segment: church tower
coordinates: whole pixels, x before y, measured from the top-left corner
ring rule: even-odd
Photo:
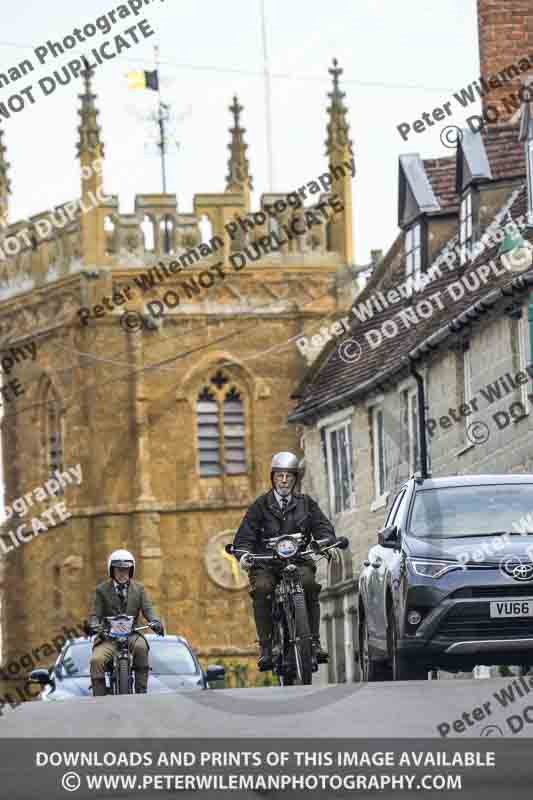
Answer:
[[[331,189],[324,180],[324,193],[306,197],[305,207],[286,200],[298,187],[260,196],[258,209],[252,213],[252,181],[241,119],[243,106],[233,97],[229,169],[224,191],[195,194],[192,210],[178,210],[175,194],[138,194],[133,214],[121,213],[117,196],[104,193],[104,151],[91,70],[84,71],[77,153],[80,163],[81,199],[7,226],[6,237],[26,229],[33,245],[0,263],[0,343],[12,347],[35,342],[36,358],[15,368],[25,393],[6,406],[2,430],[7,506],[80,464],[82,483],[65,483],[58,496],[34,501],[25,521],[64,501],[70,517],[6,554],[2,598],[3,665],[83,623],[94,586],[106,578],[107,556],[116,548],[127,548],[135,554],[137,579],[144,583],[169,633],[185,635],[205,663],[212,660],[254,673],[257,650],[247,578],[224,550],[254,498],[268,489],[271,454],[285,449],[300,453],[298,433],[286,421],[292,405],[291,396],[306,367],[293,339],[318,327],[323,318],[341,311],[337,277],[351,259],[351,187],[337,169]],[[351,158],[343,106],[335,67],[328,137],[329,165],[319,159],[303,167],[302,184],[319,188],[318,177]],[[336,190],[345,206],[331,218],[329,238],[324,217],[314,208]],[[2,215],[6,217],[8,190],[4,149],[0,139],[0,198]],[[17,524],[5,521],[0,536],[7,548]],[[52,663],[50,652],[42,653],[38,663]],[[236,257],[240,251],[247,256],[244,268]]]

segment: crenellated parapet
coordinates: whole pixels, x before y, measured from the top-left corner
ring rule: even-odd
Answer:
[[[134,213],[120,213],[118,195],[108,195],[98,208],[98,223],[104,246],[102,257],[88,266],[83,256],[82,239],[82,217],[95,209],[85,209],[82,201],[70,202],[7,226],[0,247],[0,300],[60,280],[90,267],[123,270],[149,266],[159,260],[178,258],[193,249],[200,255],[193,262],[201,267],[214,261],[209,252],[217,249],[216,259],[228,262],[232,254],[272,237],[272,248],[262,250],[261,263],[295,264],[295,258],[320,257],[320,263],[336,263],[343,256],[332,249],[326,208],[332,220],[336,214],[329,202],[330,195],[322,193],[314,204],[304,205],[301,201],[290,204],[286,198],[297,197],[295,193],[263,194],[257,211],[246,212],[242,195],[226,193],[194,195],[194,213],[178,212],[176,195],[141,194],[136,196]]]

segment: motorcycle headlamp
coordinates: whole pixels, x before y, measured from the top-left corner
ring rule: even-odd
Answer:
[[[284,538],[279,540],[275,545],[275,551],[279,557],[284,558],[289,558],[295,555],[298,550],[298,544],[292,539],[288,538]]]
[[[419,559],[409,558],[408,563],[417,575],[436,579],[449,572],[461,568],[461,564],[457,561],[439,560]]]

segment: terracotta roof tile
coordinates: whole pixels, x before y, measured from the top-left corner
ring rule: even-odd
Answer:
[[[437,159],[427,159],[423,160],[423,164],[434,193],[443,211],[445,210],[449,211],[456,210],[459,204],[459,199],[455,190],[455,180],[456,160],[454,156]]]

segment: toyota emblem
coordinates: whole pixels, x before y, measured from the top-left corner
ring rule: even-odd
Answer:
[[[516,556],[512,556],[504,561],[502,565],[502,571],[507,575],[515,580],[521,582],[533,580],[533,563],[528,560],[524,560]]]

